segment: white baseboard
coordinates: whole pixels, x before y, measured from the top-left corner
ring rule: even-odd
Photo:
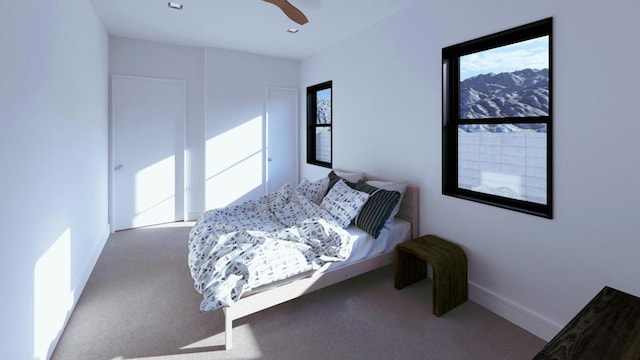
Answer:
[[[190,212],[188,213],[187,214],[187,219],[184,221],[196,221],[202,214],[202,212]]]
[[[62,327],[55,338],[50,345],[48,354],[46,355],[49,360],[66,326],[87,282],[108,239],[111,233],[111,228],[110,224],[106,224],[96,244],[87,258],[85,263],[80,273],[80,276],[78,282],[72,286],[73,301],[71,307],[67,313]]]
[[[74,301],[74,308],[86,284],[109,237],[111,233],[111,229],[110,224],[106,224],[100,237],[98,241],[89,255],[82,269],[80,278],[77,284],[73,287]]]
[[[537,313],[523,307],[514,302],[509,300],[474,283],[469,282],[469,299],[474,302],[522,328],[548,342],[562,329],[563,325],[557,323]]]

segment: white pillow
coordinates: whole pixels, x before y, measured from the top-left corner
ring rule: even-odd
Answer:
[[[333,169],[336,175],[350,182],[355,183],[364,178],[364,173],[362,172],[353,172],[341,170],[337,170]]]
[[[320,204],[320,207],[328,211],[341,227],[346,228],[359,212],[366,202],[369,196],[369,194],[355,190],[345,184],[343,180],[339,180],[332,188],[323,199]]]
[[[389,221],[392,221],[399,211],[400,205],[404,197],[404,194],[408,185],[408,182],[379,181],[371,180],[365,182],[368,184],[385,190],[394,191],[398,191],[401,195],[400,199],[392,211],[389,217]]]
[[[315,203],[315,204],[319,204],[326,193],[329,183],[329,177],[324,177],[320,179],[313,182],[305,179],[298,185],[297,190],[301,192],[307,199]]]

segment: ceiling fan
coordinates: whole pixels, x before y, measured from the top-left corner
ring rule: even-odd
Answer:
[[[286,0],[262,0],[272,4],[278,7],[292,20],[300,25],[305,25],[308,21],[307,17],[297,8]]]

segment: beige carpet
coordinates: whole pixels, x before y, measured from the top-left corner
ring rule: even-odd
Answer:
[[[53,355],[53,360],[96,359],[165,359],[174,360],[219,359],[400,359],[476,360],[530,359],[544,346],[545,342],[494,314],[469,301],[439,318],[431,314],[431,281],[425,280],[399,291],[393,288],[392,267],[388,266],[255,314],[235,321],[233,350],[224,351],[223,312],[199,313],[200,297],[194,290],[187,264],[187,240],[190,223],[165,226],[122,231],[112,234],[103,251]]]

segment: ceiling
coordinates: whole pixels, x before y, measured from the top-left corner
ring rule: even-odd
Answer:
[[[119,36],[188,46],[221,48],[265,55],[296,59],[303,59],[338,42],[343,39],[366,28],[403,9],[416,0],[289,0],[292,4],[304,12],[310,22],[301,27],[289,19],[275,6],[261,0],[172,0],[183,4],[183,10],[175,10],[168,7],[168,0],[91,0],[98,14],[109,34]],[[287,33],[288,28],[299,28],[299,32],[295,34]]]

